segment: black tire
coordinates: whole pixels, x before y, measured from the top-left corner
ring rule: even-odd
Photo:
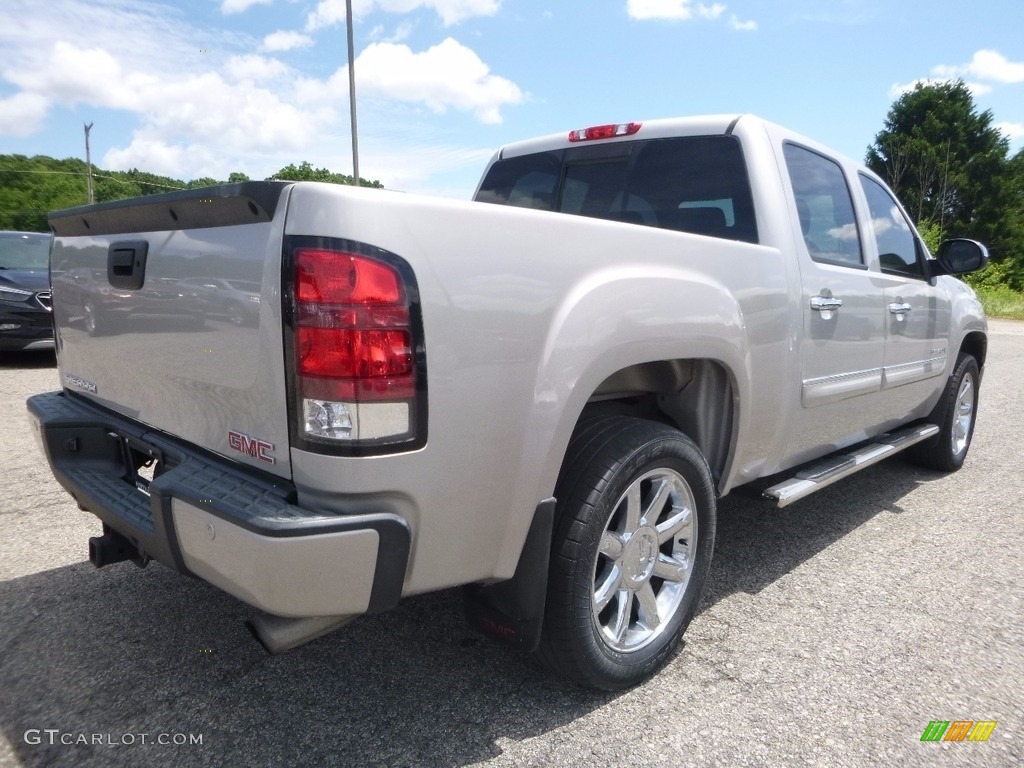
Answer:
[[[969,449],[975,426],[980,382],[980,373],[976,358],[967,354],[961,354],[943,393],[933,411],[930,420],[939,426],[940,430],[937,436],[911,447],[907,452],[907,458],[918,465],[947,472],[958,470],[963,464]]]
[[[616,691],[639,683],[664,665],[678,645],[697,608],[711,563],[715,533],[716,493],[708,465],[695,443],[677,430],[660,423],[622,416],[605,416],[581,424],[571,440],[556,490],[557,508],[543,630],[537,656],[550,670],[583,686]]]

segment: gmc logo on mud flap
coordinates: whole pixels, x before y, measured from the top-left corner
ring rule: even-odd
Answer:
[[[479,622],[480,627],[483,632],[501,637],[507,640],[513,639],[517,634],[516,630],[503,624],[498,623],[492,619],[485,617],[480,617]]]
[[[248,436],[239,432],[232,430],[228,432],[228,439],[229,447],[243,454],[270,464],[275,464],[275,458],[269,455],[269,452],[273,451],[274,447],[272,443],[254,438]]]

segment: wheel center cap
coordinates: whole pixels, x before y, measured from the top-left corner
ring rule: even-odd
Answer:
[[[648,581],[656,563],[659,549],[657,535],[653,528],[641,528],[631,536],[625,547],[623,555],[620,561],[624,579],[632,587],[636,588]]]

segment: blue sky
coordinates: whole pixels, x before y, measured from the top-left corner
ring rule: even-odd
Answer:
[[[698,114],[751,112],[785,125],[860,160],[900,90],[921,79],[962,78],[971,86],[979,109],[990,109],[1015,151],[1024,145],[1024,6],[1023,0],[978,0],[969,4],[947,0],[708,0],[561,0],[353,0],[361,175],[395,189],[468,198],[493,149],[511,141],[598,124]],[[142,169],[186,179],[241,171],[256,179],[303,160],[341,172],[352,172],[344,0],[180,0],[176,2],[107,0],[0,0],[0,153],[84,157],[82,123],[90,121],[93,162],[107,169]]]

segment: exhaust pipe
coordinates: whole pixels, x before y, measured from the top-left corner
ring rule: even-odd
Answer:
[[[341,628],[357,617],[353,615],[343,616],[289,618],[268,614],[257,614],[246,622],[246,626],[269,654],[275,655],[294,648]]]
[[[90,537],[88,544],[90,560],[97,569],[113,563],[130,560],[140,567],[145,564],[145,558],[129,540],[105,526],[105,533],[100,537]]]

